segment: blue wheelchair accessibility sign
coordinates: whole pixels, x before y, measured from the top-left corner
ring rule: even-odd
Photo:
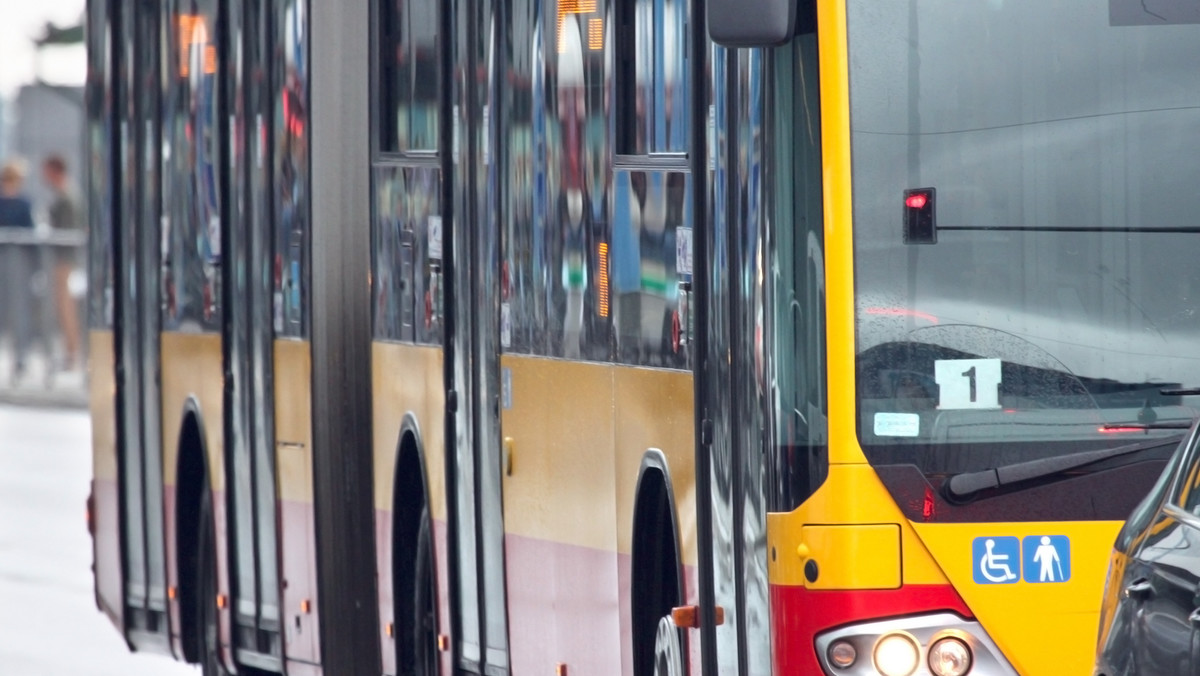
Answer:
[[[1068,536],[1058,535],[1027,536],[1022,541],[1024,581],[1032,583],[1060,583],[1069,581],[1071,574],[1070,542]]]
[[[1021,579],[1020,568],[1022,563],[1020,541],[1015,537],[1003,536],[975,537],[972,548],[973,576],[976,584],[1012,584]]]

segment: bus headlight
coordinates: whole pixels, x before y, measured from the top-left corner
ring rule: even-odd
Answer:
[[[831,644],[828,653],[828,657],[831,664],[840,669],[846,669],[852,666],[857,658],[857,651],[853,644],[848,641],[838,641]]]
[[[906,634],[895,633],[885,636],[877,643],[874,652],[874,658],[876,669],[884,676],[910,676],[916,669],[919,663],[920,652],[919,647],[914,639]]]
[[[934,613],[885,618],[844,625],[818,634],[813,642],[817,658],[826,676],[1019,676],[980,623],[949,612]]]
[[[963,641],[955,637],[947,637],[937,641],[930,647],[928,657],[929,667],[934,676],[963,676],[969,672],[973,662],[971,650]]]

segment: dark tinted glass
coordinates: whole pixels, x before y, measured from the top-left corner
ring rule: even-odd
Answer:
[[[379,6],[379,37],[380,135],[381,149],[386,152],[436,149],[438,133],[438,95],[439,91],[437,35],[439,3],[435,0],[381,0]]]

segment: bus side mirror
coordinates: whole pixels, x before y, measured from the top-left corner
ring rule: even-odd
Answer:
[[[798,0],[707,0],[707,20],[710,37],[715,43],[727,47],[763,47],[783,44],[792,37]]]

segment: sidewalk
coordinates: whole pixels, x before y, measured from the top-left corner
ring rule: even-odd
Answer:
[[[86,408],[88,403],[86,367],[77,367],[71,371],[56,371],[43,351],[36,348],[29,357],[25,376],[14,384],[12,374],[13,358],[10,346],[0,333],[0,403],[18,405],[60,408]]]

